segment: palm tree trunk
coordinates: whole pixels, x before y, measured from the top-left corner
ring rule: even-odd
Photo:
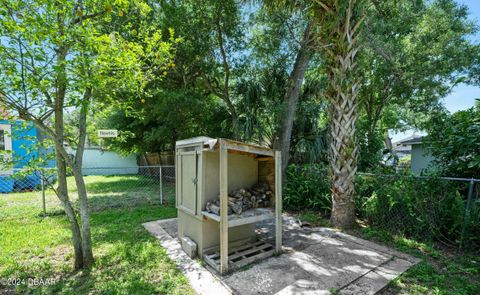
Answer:
[[[354,183],[357,166],[357,149],[355,139],[355,122],[357,118],[355,96],[350,93],[341,92],[337,96],[337,103],[331,103],[329,112],[331,124],[330,131],[331,182],[332,200],[332,207],[331,222],[333,226],[340,228],[347,228],[352,227],[355,223],[355,204],[354,200],[355,194],[355,188]]]
[[[330,128],[330,146],[332,209],[331,220],[332,225],[339,228],[351,228],[355,223],[355,187],[354,182],[357,169],[357,146],[355,138],[355,131],[357,116],[357,97],[359,90],[358,75],[355,75],[356,59],[359,48],[358,33],[363,17],[358,18],[358,1],[354,0],[344,1],[331,0],[327,1],[320,1],[317,15],[323,33],[320,37],[323,44],[322,49],[328,63],[328,71],[330,83],[326,96],[330,104],[329,110]]]

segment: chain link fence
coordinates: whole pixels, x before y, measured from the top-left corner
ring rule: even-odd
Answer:
[[[480,180],[459,178],[389,175],[360,174],[357,178],[357,193],[356,204],[358,217],[372,226],[386,230],[390,232],[421,240],[432,240],[440,243],[448,247],[466,248],[480,250]]]
[[[149,205],[159,205],[172,206],[175,201],[175,166],[137,166],[135,167],[86,167],[82,169],[91,211],[99,211],[111,208],[126,208]],[[16,169],[0,176],[0,193],[11,194],[19,198],[26,194],[38,194],[43,213],[44,214],[61,209],[61,204],[55,193],[57,179],[56,168],[46,168],[44,169]],[[75,181],[71,173],[68,173],[67,180],[69,195],[75,206],[78,206],[78,199]]]
[[[480,179],[464,179],[460,178],[408,176],[400,174],[386,175],[363,174],[359,173],[357,177],[356,191],[356,200],[357,217],[368,225],[394,233],[421,240],[433,240],[448,246],[472,249],[480,249]],[[134,167],[85,167],[83,171],[91,211],[99,211],[111,208],[129,208],[139,206],[157,205],[173,206],[175,201],[175,166],[138,166]],[[310,208],[322,212],[327,218],[331,207],[331,197],[326,170],[315,166],[297,167],[289,167],[288,178],[284,192],[284,202],[286,209],[303,210]],[[9,173],[0,175],[0,193],[16,194],[20,199],[23,194],[39,194],[40,205],[44,214],[61,208],[61,204],[55,194],[56,178],[56,169],[31,170],[17,169]],[[67,179],[70,199],[78,206],[76,187],[73,176],[69,175]]]
[[[421,241],[435,241],[448,247],[480,250],[480,179],[473,179],[406,175],[401,173],[388,175],[358,173],[356,179],[356,215],[360,222],[368,226]],[[326,218],[330,217],[332,204],[328,169],[321,165],[313,164],[309,165],[289,165],[287,172],[287,181],[285,185],[283,198],[285,210],[295,211],[314,210]]]

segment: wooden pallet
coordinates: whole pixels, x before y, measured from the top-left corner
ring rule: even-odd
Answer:
[[[267,258],[273,255],[275,251],[275,247],[268,243],[259,239],[258,241],[246,243],[244,245],[229,249],[228,258],[228,269],[233,270],[238,269],[244,266],[259,260]],[[210,254],[204,253],[203,258],[206,263],[219,272],[220,272],[220,254],[217,250]]]

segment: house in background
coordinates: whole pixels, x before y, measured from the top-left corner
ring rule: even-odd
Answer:
[[[396,155],[399,159],[401,159],[409,155],[411,155],[412,151],[412,146],[410,142],[412,140],[416,140],[417,138],[421,138],[421,136],[417,135],[413,135],[393,143],[393,150]]]
[[[124,156],[114,151],[104,150],[98,146],[86,146],[84,150],[82,165],[83,167],[82,171],[83,175],[115,175],[138,174],[139,170],[136,155],[132,155]],[[67,147],[67,151],[73,158],[75,153],[75,149]]]
[[[431,154],[430,150],[424,140],[425,136],[414,135],[393,143],[393,151],[397,156],[399,160],[410,156],[410,172],[413,174],[420,174],[424,171],[433,167],[433,162],[435,159]]]
[[[411,164],[410,168],[412,174],[420,174],[424,171],[428,169],[433,167],[433,162],[435,159],[431,154],[430,149],[424,140],[426,138],[423,136],[419,136],[402,142],[405,145],[409,145],[411,148]]]
[[[0,170],[0,193],[8,193],[14,191],[35,189],[39,187],[41,182],[41,177],[37,174],[23,175],[20,177],[14,177],[14,174],[26,167],[32,161],[40,158],[47,159],[47,155],[50,151],[38,148],[37,143],[42,141],[46,138],[45,134],[32,123],[19,120],[8,120],[4,119],[0,121],[0,149],[2,164]],[[55,160],[47,161],[45,167],[50,168],[55,167]]]
[[[413,135],[411,136],[396,142],[391,143],[391,151],[383,155],[383,161],[386,166],[395,167],[397,172],[402,171],[409,168],[406,164],[410,161],[411,151],[411,145],[404,143],[414,138],[421,137],[417,135]]]

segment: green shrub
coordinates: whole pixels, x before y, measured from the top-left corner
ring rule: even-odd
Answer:
[[[436,239],[448,244],[458,244],[461,234],[465,205],[461,192],[465,189],[463,184],[437,179],[422,179],[411,177],[394,177],[361,176],[357,177],[357,214],[371,225],[396,233],[411,237],[423,239]]]
[[[319,211],[325,214],[329,213],[331,209],[331,196],[329,188],[328,171],[324,166],[317,164],[292,165],[287,168],[287,180],[284,191],[283,201],[284,207],[288,210],[312,210]]]
[[[466,200],[467,183],[450,181],[434,178],[417,178],[411,175],[377,176],[358,175],[356,179],[356,213],[358,218],[364,220],[372,227],[384,230],[390,233],[425,241],[440,241],[445,244],[459,246],[461,241],[462,231],[464,229],[463,245],[469,248],[480,247],[480,206],[472,201],[472,207],[468,215],[467,223],[463,229]],[[332,205],[328,177],[328,169],[324,166],[316,164],[306,164],[302,165],[290,165],[287,170],[287,181],[284,191],[284,206],[287,210],[302,211],[317,211],[326,216],[330,215]]]

